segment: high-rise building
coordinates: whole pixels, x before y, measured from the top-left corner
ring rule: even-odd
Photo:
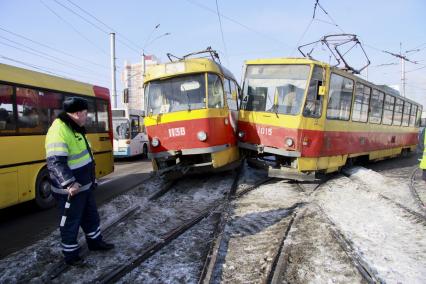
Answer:
[[[150,66],[148,65],[158,64],[159,60],[153,55],[145,55],[145,69],[144,67],[144,62],[132,64],[125,61],[124,67],[121,78],[124,88],[128,88],[128,103],[124,106],[129,109],[144,110],[144,101],[143,78],[144,70]],[[123,97],[121,103],[123,106]]]

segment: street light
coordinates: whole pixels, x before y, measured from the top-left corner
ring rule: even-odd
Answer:
[[[150,41],[146,43],[143,47],[142,51],[143,71],[143,76],[145,77],[146,66],[145,57],[145,53],[146,47],[147,47],[153,43],[157,40],[161,38],[172,34],[168,32],[165,33],[156,37]],[[153,29],[155,30],[159,25],[158,25]],[[152,32],[151,33],[152,35]]]

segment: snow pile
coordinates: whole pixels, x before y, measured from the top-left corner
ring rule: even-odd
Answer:
[[[416,222],[413,218],[407,217],[406,211],[386,201],[375,193],[364,190],[363,185],[359,185],[349,178],[340,177],[326,183],[316,196],[317,202],[329,217],[341,231],[345,237],[351,241],[358,254],[376,271],[379,278],[391,283],[423,283],[426,278],[426,232],[424,224]],[[378,177],[375,173],[368,174],[364,172],[363,181],[372,181]],[[388,184],[389,180],[382,180]]]
[[[395,179],[390,177],[386,177],[377,172],[361,167],[354,167],[348,170],[345,170],[345,174],[347,174],[351,180],[364,185],[369,191],[377,193],[387,197],[392,200],[401,204],[410,209],[419,213],[423,213],[415,201],[410,191],[409,186],[410,179],[400,180],[402,179]]]

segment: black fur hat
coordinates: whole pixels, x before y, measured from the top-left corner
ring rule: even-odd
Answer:
[[[79,111],[86,110],[88,109],[88,105],[87,100],[77,97],[69,97],[65,99],[63,103],[63,107],[64,111],[70,113],[74,113]]]

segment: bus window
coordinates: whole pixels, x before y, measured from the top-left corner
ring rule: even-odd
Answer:
[[[369,122],[371,123],[380,124],[381,122],[383,110],[384,93],[374,89],[373,90],[371,98],[370,107],[371,110],[369,116]]]
[[[5,134],[11,133],[15,133],[16,128],[14,111],[13,106],[12,98],[13,92],[13,87],[11,86],[0,84],[0,135]]]
[[[214,74],[208,74],[208,107],[211,108],[223,108],[224,106],[224,95],[222,83],[220,77]]]
[[[323,96],[318,94],[319,88],[322,84],[323,80],[323,68],[318,67],[316,66],[313,71],[312,78],[309,85],[308,90],[307,96],[303,113],[304,116],[317,118],[321,117],[321,113],[322,107]]]
[[[332,73],[330,83],[330,88],[328,101],[327,112],[327,118],[332,119],[345,120],[349,120],[350,113],[352,101],[352,97],[354,86],[354,82],[351,80],[342,76]]]
[[[393,121],[393,125],[395,125],[400,126],[401,124],[403,108],[403,100],[397,98],[396,101],[394,114]]]
[[[353,109],[352,116],[352,121],[365,122],[367,122],[368,118],[368,112],[371,92],[371,88],[357,82]]]
[[[407,102],[404,102],[403,114],[402,121],[402,126],[407,126],[409,125],[410,113],[411,108],[411,104]]]
[[[85,127],[86,128],[88,133],[96,133],[98,130],[97,120],[96,113],[95,104],[95,100],[90,98],[84,98],[87,100],[88,104],[88,109],[86,122]]]
[[[105,132],[109,131],[109,123],[108,114],[109,116],[108,109],[108,103],[107,101],[98,99],[97,102],[97,107],[98,127],[98,131],[101,132]]]
[[[36,133],[41,134],[46,133],[49,125],[49,119],[48,114],[46,109],[42,107],[42,103],[46,100],[44,92],[33,89],[17,87],[16,90],[16,95],[18,115],[18,131],[21,133]]]
[[[131,139],[133,139],[139,134],[140,130],[140,126],[139,117],[134,115],[131,115],[130,118],[131,135]]]
[[[394,109],[395,97],[391,96],[386,94],[385,98],[384,107],[383,120],[383,124],[387,125],[391,125],[392,124],[393,116]]]

